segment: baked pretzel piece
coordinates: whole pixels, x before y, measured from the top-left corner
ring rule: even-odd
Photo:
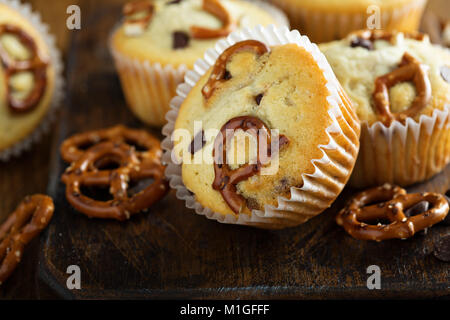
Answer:
[[[154,12],[154,5],[152,1],[146,0],[140,0],[142,1],[137,1],[126,3],[123,8],[123,14],[125,17],[124,27],[127,35],[138,35],[144,32],[144,31],[148,26],[150,22]]]
[[[13,58],[4,47],[0,45],[0,58],[5,69],[6,92],[8,104],[11,110],[15,112],[28,112],[38,105],[39,102],[44,93],[47,82],[47,69],[48,63],[40,57],[37,46],[33,39],[24,31],[19,27],[7,24],[2,24],[0,27],[0,36],[4,34],[11,34],[17,37],[20,42],[31,52],[31,59],[27,60],[18,60]],[[34,87],[24,100],[13,98],[10,82],[11,77],[20,72],[30,72],[33,74],[34,82]]]
[[[25,246],[43,230],[47,226],[51,219],[54,211],[54,205],[52,199],[46,195],[36,194],[25,198],[0,227],[0,285],[11,275],[21,260]]]
[[[135,129],[128,128],[122,125],[118,125],[113,127],[76,134],[63,141],[60,148],[60,152],[62,157],[65,162],[70,163],[80,159],[88,148],[105,141],[110,141],[116,143],[124,143],[135,147],[138,157],[147,157],[151,158],[160,156],[161,151],[158,146],[159,145],[159,141],[145,130]]]
[[[229,34],[234,30],[236,26],[231,16],[224,6],[220,2],[219,0],[203,0],[202,8],[206,11],[217,17],[222,23],[222,28],[214,29],[197,26],[193,25],[190,29],[193,38],[202,39],[207,39],[225,37]]]
[[[220,133],[215,140],[213,152],[215,178],[212,185],[213,189],[219,191],[227,204],[234,213],[238,214],[246,210],[246,199],[237,193],[236,185],[240,182],[246,180],[260,172],[261,168],[264,163],[260,157],[262,153],[260,151],[260,139],[262,136],[266,138],[267,156],[270,157],[273,153],[271,149],[271,133],[265,123],[256,117],[248,116],[240,116],[230,120],[222,126]],[[257,158],[256,163],[243,165],[236,169],[232,170],[227,162],[227,141],[231,142],[233,136],[238,128],[257,136]],[[278,145],[280,149],[290,141],[284,135],[280,135]]]
[[[244,41],[238,42],[232,46],[226,49],[217,59],[213,67],[210,75],[206,83],[202,89],[202,94],[205,99],[209,99],[212,95],[215,89],[223,82],[229,79],[229,74],[227,77],[227,72],[226,68],[228,63],[233,55],[243,51],[248,51],[253,52],[257,55],[260,56],[265,53],[269,52],[269,48],[263,43],[259,41],[255,40],[246,40]]]
[[[404,124],[408,117],[413,117],[419,113],[427,106],[431,98],[431,84],[428,75],[428,67],[422,64],[409,53],[405,53],[403,56],[398,68],[389,73],[376,78],[374,91],[372,95],[376,112],[381,122],[387,126],[396,120]],[[389,93],[389,89],[397,84],[406,81],[412,81],[416,89],[416,96],[409,108],[401,112],[393,113],[390,108]]]
[[[387,184],[380,187],[371,188],[356,195],[343,210],[340,211],[336,218],[337,224],[341,226],[354,238],[364,240],[374,240],[379,241],[396,238],[403,239],[411,237],[417,232],[428,228],[444,219],[449,211],[449,206],[444,196],[436,193],[423,193],[407,194],[405,189]],[[416,215],[408,217],[405,213],[408,209],[423,201],[429,202],[429,206],[427,210]],[[368,222],[379,221],[374,225]]]
[[[164,177],[164,167],[160,161],[161,153],[159,142],[155,139],[158,143],[153,145],[151,153],[138,154],[133,147],[125,143],[106,141],[93,146],[83,153],[81,157],[70,166],[62,176],[62,180],[66,185],[66,197],[69,203],[77,210],[90,217],[114,219],[121,221],[128,219],[134,214],[147,209],[154,203],[163,197],[169,190],[168,183]],[[82,187],[108,187],[113,199],[104,201],[94,199],[83,194]],[[130,182],[139,182],[148,179],[153,179],[152,183],[142,190],[134,194],[130,193]],[[117,166],[108,170],[110,164]]]

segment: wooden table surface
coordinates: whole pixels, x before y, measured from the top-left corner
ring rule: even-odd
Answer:
[[[58,137],[54,134],[57,130],[56,126],[43,138],[41,143],[33,146],[31,150],[25,153],[21,157],[5,163],[0,163],[0,193],[2,197],[0,203],[0,222],[4,219],[26,195],[47,192],[51,156],[56,151],[52,149]],[[36,277],[36,272],[38,265],[39,242],[36,238],[26,249],[23,260],[16,271],[6,283],[0,287],[0,298],[7,299],[17,299],[56,298],[56,294]],[[43,20],[49,24],[65,57],[67,56],[70,45],[71,33],[76,31],[70,31],[65,28],[65,21],[67,17],[66,8],[69,4],[78,4],[81,8],[83,25],[83,12],[91,10],[100,3],[112,3],[112,1],[100,0],[95,1],[83,0],[74,0],[52,1],[51,7],[48,0],[32,0],[31,3],[34,9],[42,12]],[[114,4],[124,2],[119,0],[113,0]]]
[[[6,163],[0,162],[0,194],[2,194],[0,204],[0,221],[4,220],[8,215],[26,195],[37,193],[46,193],[48,182],[52,140],[53,141],[56,123],[48,134],[42,138],[42,142],[34,146],[20,157]],[[36,275],[39,245],[39,239],[34,239],[27,248],[21,263],[12,276],[4,285],[0,286],[0,298],[12,299],[16,298],[27,299],[56,297],[53,293],[38,284]],[[42,20],[46,22],[50,27],[51,32],[55,35],[57,43],[63,54],[64,62],[67,55],[71,33],[76,31],[71,31],[66,28],[66,20],[68,16],[66,12],[67,6],[74,4],[80,6],[82,22],[83,22],[83,11],[87,11],[101,2],[114,4],[127,2],[123,0],[94,1],[88,0],[60,0],[56,1],[42,0],[21,1],[31,3],[33,10],[41,13]]]

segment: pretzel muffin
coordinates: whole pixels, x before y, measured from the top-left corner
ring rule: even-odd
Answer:
[[[0,1],[0,141],[0,160],[7,160],[12,155],[17,155],[34,141],[45,128],[50,116],[50,109],[56,105],[61,83],[59,54],[53,44],[52,39],[47,33],[45,26],[41,24],[39,16],[30,12],[29,7],[22,7],[19,2],[5,1]]]
[[[422,34],[407,34],[395,32],[390,33],[381,31],[360,31],[350,34],[345,40],[324,44],[320,46],[342,85],[350,97],[362,124],[360,153],[350,182],[352,186],[360,187],[383,184],[387,182],[405,186],[427,179],[442,170],[450,160],[449,108],[450,104],[450,53],[441,47],[430,44],[428,37]]]
[[[408,32],[417,31],[427,0],[312,0],[271,0],[272,3],[280,7],[287,13],[292,27],[297,29],[309,37],[313,42],[324,42],[341,39],[351,32],[357,30],[364,28],[374,28],[386,30],[398,30]]]
[[[170,99],[174,96],[177,85],[182,82],[186,70],[192,68],[195,61],[203,56],[204,52],[219,39],[225,37],[233,30],[244,27],[250,27],[258,24],[287,24],[287,20],[281,12],[268,4],[257,1],[223,0],[146,0],[128,3],[123,7],[124,20],[115,30],[112,35],[110,45],[128,105],[138,118],[150,125],[161,126],[166,122],[164,118],[165,114],[169,108]]]
[[[224,41],[219,41],[214,52],[207,53],[196,65],[199,73],[188,73],[187,82],[178,88],[182,95],[173,100],[174,109],[168,113],[169,124],[162,131],[169,136],[162,144],[166,151],[163,159],[169,163],[166,174],[171,180],[171,185],[178,190],[177,195],[186,201],[188,207],[195,208],[198,213],[221,222],[242,224],[266,228],[281,228],[298,225],[315,216],[331,205],[346,183],[355,162],[358,149],[359,125],[350,103],[318,48],[297,32],[268,27],[234,33]],[[192,89],[189,83],[195,83]]]

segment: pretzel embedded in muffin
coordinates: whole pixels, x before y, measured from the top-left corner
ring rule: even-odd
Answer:
[[[24,60],[14,59],[8,51],[0,44],[0,58],[5,70],[6,93],[8,104],[11,110],[15,112],[28,112],[37,106],[43,95],[47,84],[47,69],[48,63],[40,57],[37,46],[35,42],[30,35],[20,28],[16,26],[8,24],[0,24],[0,36],[7,34],[13,35],[30,51],[31,59]],[[32,72],[34,80],[34,85],[30,93],[23,99],[18,99],[13,96],[10,81],[12,76],[24,72]]]
[[[358,194],[350,200],[349,204],[344,209],[340,211],[336,218],[337,223],[345,229],[353,238],[364,240],[374,240],[379,241],[396,238],[403,239],[411,237],[417,232],[427,228],[443,220],[446,216],[449,210],[449,206],[447,201],[444,196],[436,193],[423,193],[407,194],[405,189],[387,184],[382,186],[369,189]],[[407,217],[406,210],[423,201],[428,202],[431,207],[416,215]],[[388,220],[388,223],[380,222],[374,225],[368,222]]]
[[[246,40],[244,41],[238,42],[232,46],[226,49],[217,59],[213,67],[210,75],[206,83],[202,89],[202,93],[205,99],[207,99],[211,97],[214,91],[218,86],[221,83],[228,79],[227,74],[226,66],[229,61],[233,55],[239,52],[245,51],[249,51],[253,52],[258,55],[262,55],[270,50],[264,43],[256,40]]]
[[[263,164],[261,159],[260,142],[261,132],[266,139],[267,155],[270,158],[274,150],[271,150],[271,133],[265,123],[256,117],[248,116],[242,116],[231,119],[223,125],[218,136],[215,139],[213,152],[215,177],[212,185],[213,189],[218,190],[227,204],[234,213],[238,214],[246,208],[246,199],[237,193],[236,185],[240,182],[245,180],[259,173]],[[238,128],[257,136],[257,156],[256,163],[243,165],[236,169],[232,170],[227,162],[227,142],[231,142],[233,136]],[[279,148],[289,143],[288,139],[283,135],[279,135]]]
[[[25,246],[43,230],[48,224],[53,216],[54,206],[52,199],[46,195],[36,194],[25,198],[0,227],[0,285],[10,276],[17,266],[21,259]]]
[[[206,11],[217,17],[222,23],[222,25],[220,28],[214,29],[193,25],[190,29],[193,38],[202,39],[207,39],[225,37],[234,30],[236,26],[231,16],[224,6],[220,2],[219,0],[203,0],[202,8]]]
[[[126,3],[123,8],[123,13],[125,17],[124,25],[126,34],[131,35],[138,35],[142,33],[148,26],[153,15],[154,11],[154,3],[149,0],[140,0],[142,1],[137,1]]]
[[[375,87],[372,95],[375,107],[375,110],[381,122],[387,126],[389,126],[394,120],[404,123],[408,117],[413,117],[426,107],[431,98],[431,84],[428,75],[426,66],[422,64],[409,53],[405,53],[403,56],[398,68],[387,74],[380,76],[375,79]],[[409,108],[401,112],[393,113],[390,108],[389,93],[389,89],[399,83],[411,80],[414,84],[416,89],[416,96]]]

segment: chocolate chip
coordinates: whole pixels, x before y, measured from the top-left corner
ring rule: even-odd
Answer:
[[[351,40],[350,46],[353,48],[357,47],[361,47],[366,49],[369,50],[373,50],[373,44],[370,40],[358,37],[355,38]]]
[[[282,178],[279,182],[277,186],[275,188],[275,192],[280,193],[285,193],[289,191],[290,190],[290,186],[289,182],[287,178]]]
[[[280,135],[279,138],[279,146],[281,149],[281,146],[287,145],[289,143],[289,139],[284,135]]]
[[[440,71],[441,77],[448,83],[450,83],[450,67],[446,65],[442,66],[441,65]]]
[[[406,217],[411,217],[416,215],[421,214],[425,212],[429,209],[429,202],[425,201],[421,201],[406,210],[404,214],[405,214]]]
[[[434,252],[434,256],[438,259],[445,262],[450,262],[450,235],[449,235],[440,239],[435,246]]]
[[[183,0],[173,0],[168,2],[167,1],[166,5],[178,4]]]
[[[255,198],[247,198],[246,200],[246,204],[249,209],[251,210],[256,209],[256,210],[260,209],[260,206],[258,202]]]
[[[259,93],[256,97],[255,95],[255,101],[257,105],[260,105],[260,103],[263,97],[263,96],[262,92],[260,95]]]
[[[228,80],[232,78],[231,73],[227,70],[226,69],[223,76],[223,80]]]
[[[199,150],[203,148],[206,142],[204,136],[204,131],[202,130],[197,133],[191,143],[188,150],[191,154],[194,154]]]
[[[186,32],[182,31],[176,31],[174,32],[173,33],[173,49],[181,49],[187,47],[190,39],[188,34]]]

